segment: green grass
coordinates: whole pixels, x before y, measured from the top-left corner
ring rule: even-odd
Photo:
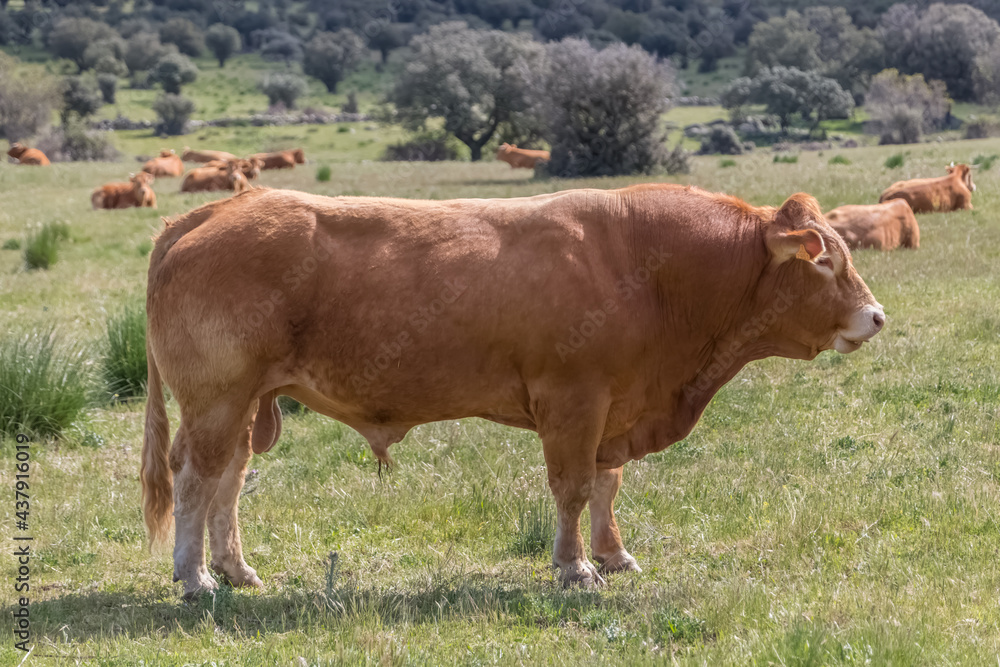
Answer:
[[[829,158],[828,164],[833,165],[849,165],[853,163],[846,157],[842,155],[837,155]]]
[[[61,222],[49,222],[28,233],[23,252],[24,267],[30,270],[37,269],[47,269],[57,261],[60,242],[67,240],[69,236],[68,226]]]
[[[56,436],[63,432],[77,417],[86,404],[88,386],[87,361],[84,348],[75,344],[63,345],[51,329],[39,329],[28,333],[9,332],[0,341],[0,433],[10,438],[20,432],[42,437]]]
[[[144,303],[138,302],[127,303],[107,317],[107,334],[104,344],[104,351],[101,363],[101,377],[106,395],[113,401],[128,399],[145,395],[147,379],[146,338],[146,317]]]
[[[884,165],[886,169],[896,169],[902,166],[905,162],[906,158],[906,154],[902,153],[896,153],[885,159]]]
[[[317,169],[316,176],[316,180],[319,182],[329,182],[331,178],[331,174],[332,172],[329,166],[325,165]]]
[[[772,161],[773,163],[788,164],[797,164],[799,160],[799,155],[775,155]]]
[[[60,440],[37,439],[32,446],[33,622],[38,652],[107,665],[217,663],[249,665],[362,663],[425,664],[993,664],[1000,647],[996,553],[1000,499],[1000,282],[1000,170],[979,170],[973,211],[920,216],[920,251],[854,252],[854,263],[888,313],[886,329],[861,351],[844,357],[828,351],[812,362],[772,359],[750,364],[717,395],[688,439],[627,467],[617,506],[622,537],[644,572],[612,577],[601,590],[561,589],[550,566],[551,502],[539,439],[529,432],[474,419],[421,425],[391,450],[397,466],[379,480],[375,458],[359,433],[309,411],[287,409],[281,438],[269,454],[254,457],[240,509],[245,554],[266,582],[261,592],[227,590],[190,606],[180,602],[169,551],[145,552],[138,477],[144,402],[92,400],[68,423]],[[100,313],[118,313],[144,291],[149,240],[162,222],[225,193],[180,194],[179,179],[157,179],[158,210],[91,211],[89,197],[96,184],[122,179],[135,163],[57,164],[40,171],[0,163],[0,205],[0,239],[21,238],[26,227],[71,220],[71,238],[48,271],[25,271],[19,252],[0,253],[0,314],[21,331],[57,331],[98,373],[108,325]],[[498,162],[388,163],[373,161],[398,132],[353,125],[355,134],[325,128],[239,128],[169,141],[245,153],[278,143],[303,144],[311,165],[261,174],[261,184],[325,194],[447,198],[524,196],[574,187],[610,188],[661,177],[537,181]],[[883,166],[896,147],[838,149],[853,165],[845,170],[814,153],[801,153],[797,165],[774,164],[768,151],[738,157],[734,168],[720,168],[718,156],[693,157],[691,174],[674,179],[772,206],[798,190],[815,194],[823,208],[876,202],[883,187],[898,179],[941,175],[943,165],[1000,153],[1000,139],[917,144],[897,169]],[[132,155],[155,150],[160,140],[141,132],[115,134]],[[10,440],[0,446],[0,487],[14,485]],[[0,643],[0,664],[17,664],[22,657],[8,641]],[[330,165],[330,182],[315,180],[318,165]],[[14,572],[15,557],[6,549],[0,568]],[[18,366],[35,356],[10,352]],[[180,415],[168,399],[173,430]]]
[[[975,166],[980,168],[985,171],[991,169],[994,163],[1000,156],[997,154],[992,154],[990,155],[977,155],[973,160],[972,164]]]
[[[729,168],[737,166],[737,162],[735,160],[727,158],[719,160],[719,168]]]

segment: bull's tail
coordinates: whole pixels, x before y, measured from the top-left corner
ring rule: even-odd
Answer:
[[[144,517],[150,540],[150,548],[165,541],[172,522],[173,500],[173,481],[169,461],[170,446],[168,417],[166,411],[161,379],[150,345],[147,339],[147,360],[148,370],[147,399],[141,469],[141,477]]]

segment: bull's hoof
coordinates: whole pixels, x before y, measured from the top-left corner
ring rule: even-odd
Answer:
[[[222,565],[216,563],[212,563],[212,568],[222,579],[226,583],[234,587],[248,587],[259,588],[263,587],[263,582],[258,576],[255,570],[244,563],[228,568]]]
[[[635,572],[642,572],[635,558],[629,554],[626,550],[622,549],[611,557],[606,559],[599,558],[595,556],[595,560],[597,560],[601,563],[600,572],[607,574],[632,571]]]
[[[577,561],[561,566],[560,579],[564,587],[569,587],[573,585],[578,585],[582,587],[589,588],[604,585],[606,582],[600,574],[595,566],[586,560]]]
[[[218,589],[219,585],[206,571],[201,571],[190,579],[184,581],[184,588],[183,599],[187,601],[194,601],[206,594],[214,595],[214,592]],[[175,581],[178,577],[175,573]]]

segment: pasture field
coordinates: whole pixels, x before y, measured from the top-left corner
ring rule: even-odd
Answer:
[[[148,554],[140,510],[138,475],[144,401],[111,404],[97,397],[61,440],[32,443],[32,664],[174,665],[473,664],[996,665],[1000,631],[1000,164],[976,173],[975,211],[922,216],[919,251],[856,252],[854,261],[889,318],[884,331],[853,356],[826,352],[813,362],[770,359],[749,365],[716,396],[690,438],[627,467],[617,512],[625,542],[644,572],[613,576],[601,590],[562,589],[549,563],[555,516],[536,435],[474,419],[420,426],[392,449],[397,467],[380,479],[366,442],[351,429],[311,413],[289,415],[275,450],[254,458],[241,506],[244,551],[266,584],[260,592],[227,589],[189,605],[180,601],[169,551]],[[150,236],[161,228],[160,215],[177,215],[222,194],[181,195],[177,178],[156,181],[159,210],[90,211],[90,190],[135,169],[132,163],[58,164],[44,170],[0,164],[0,242],[23,237],[27,227],[67,222],[70,235],[50,269],[26,271],[20,250],[0,250],[0,310],[5,338],[54,326],[63,344],[82,347],[95,379],[108,315],[143,298]],[[283,142],[304,145],[311,163],[291,171],[263,173],[260,183],[329,195],[356,194],[433,198],[518,196],[578,187],[611,188],[651,178],[538,181],[501,163],[378,163],[378,142],[358,147],[366,131],[311,135],[306,127],[222,132],[202,145],[244,152]],[[945,164],[1000,153],[1000,140],[910,145],[901,168],[883,167],[896,148],[864,148],[801,154],[797,163],[776,164],[765,150],[724,163],[717,157],[695,158],[693,171],[679,181],[737,195],[757,204],[778,204],[797,190],[813,193],[824,207],[876,201],[883,186],[906,177],[943,175]],[[15,533],[13,441],[0,446],[0,521],[5,537]],[[12,548],[0,551],[0,600],[7,620],[14,608]],[[16,665],[22,656],[4,628],[0,663]],[[331,167],[331,181],[315,180],[320,165]],[[147,139],[125,133],[120,140],[134,147]],[[192,134],[169,144],[200,144]]]

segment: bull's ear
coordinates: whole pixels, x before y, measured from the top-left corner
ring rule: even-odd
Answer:
[[[792,231],[779,231],[769,236],[767,244],[772,254],[777,261],[782,262],[795,258],[810,261],[814,260],[825,252],[825,244],[820,233],[814,229],[805,229]]]

